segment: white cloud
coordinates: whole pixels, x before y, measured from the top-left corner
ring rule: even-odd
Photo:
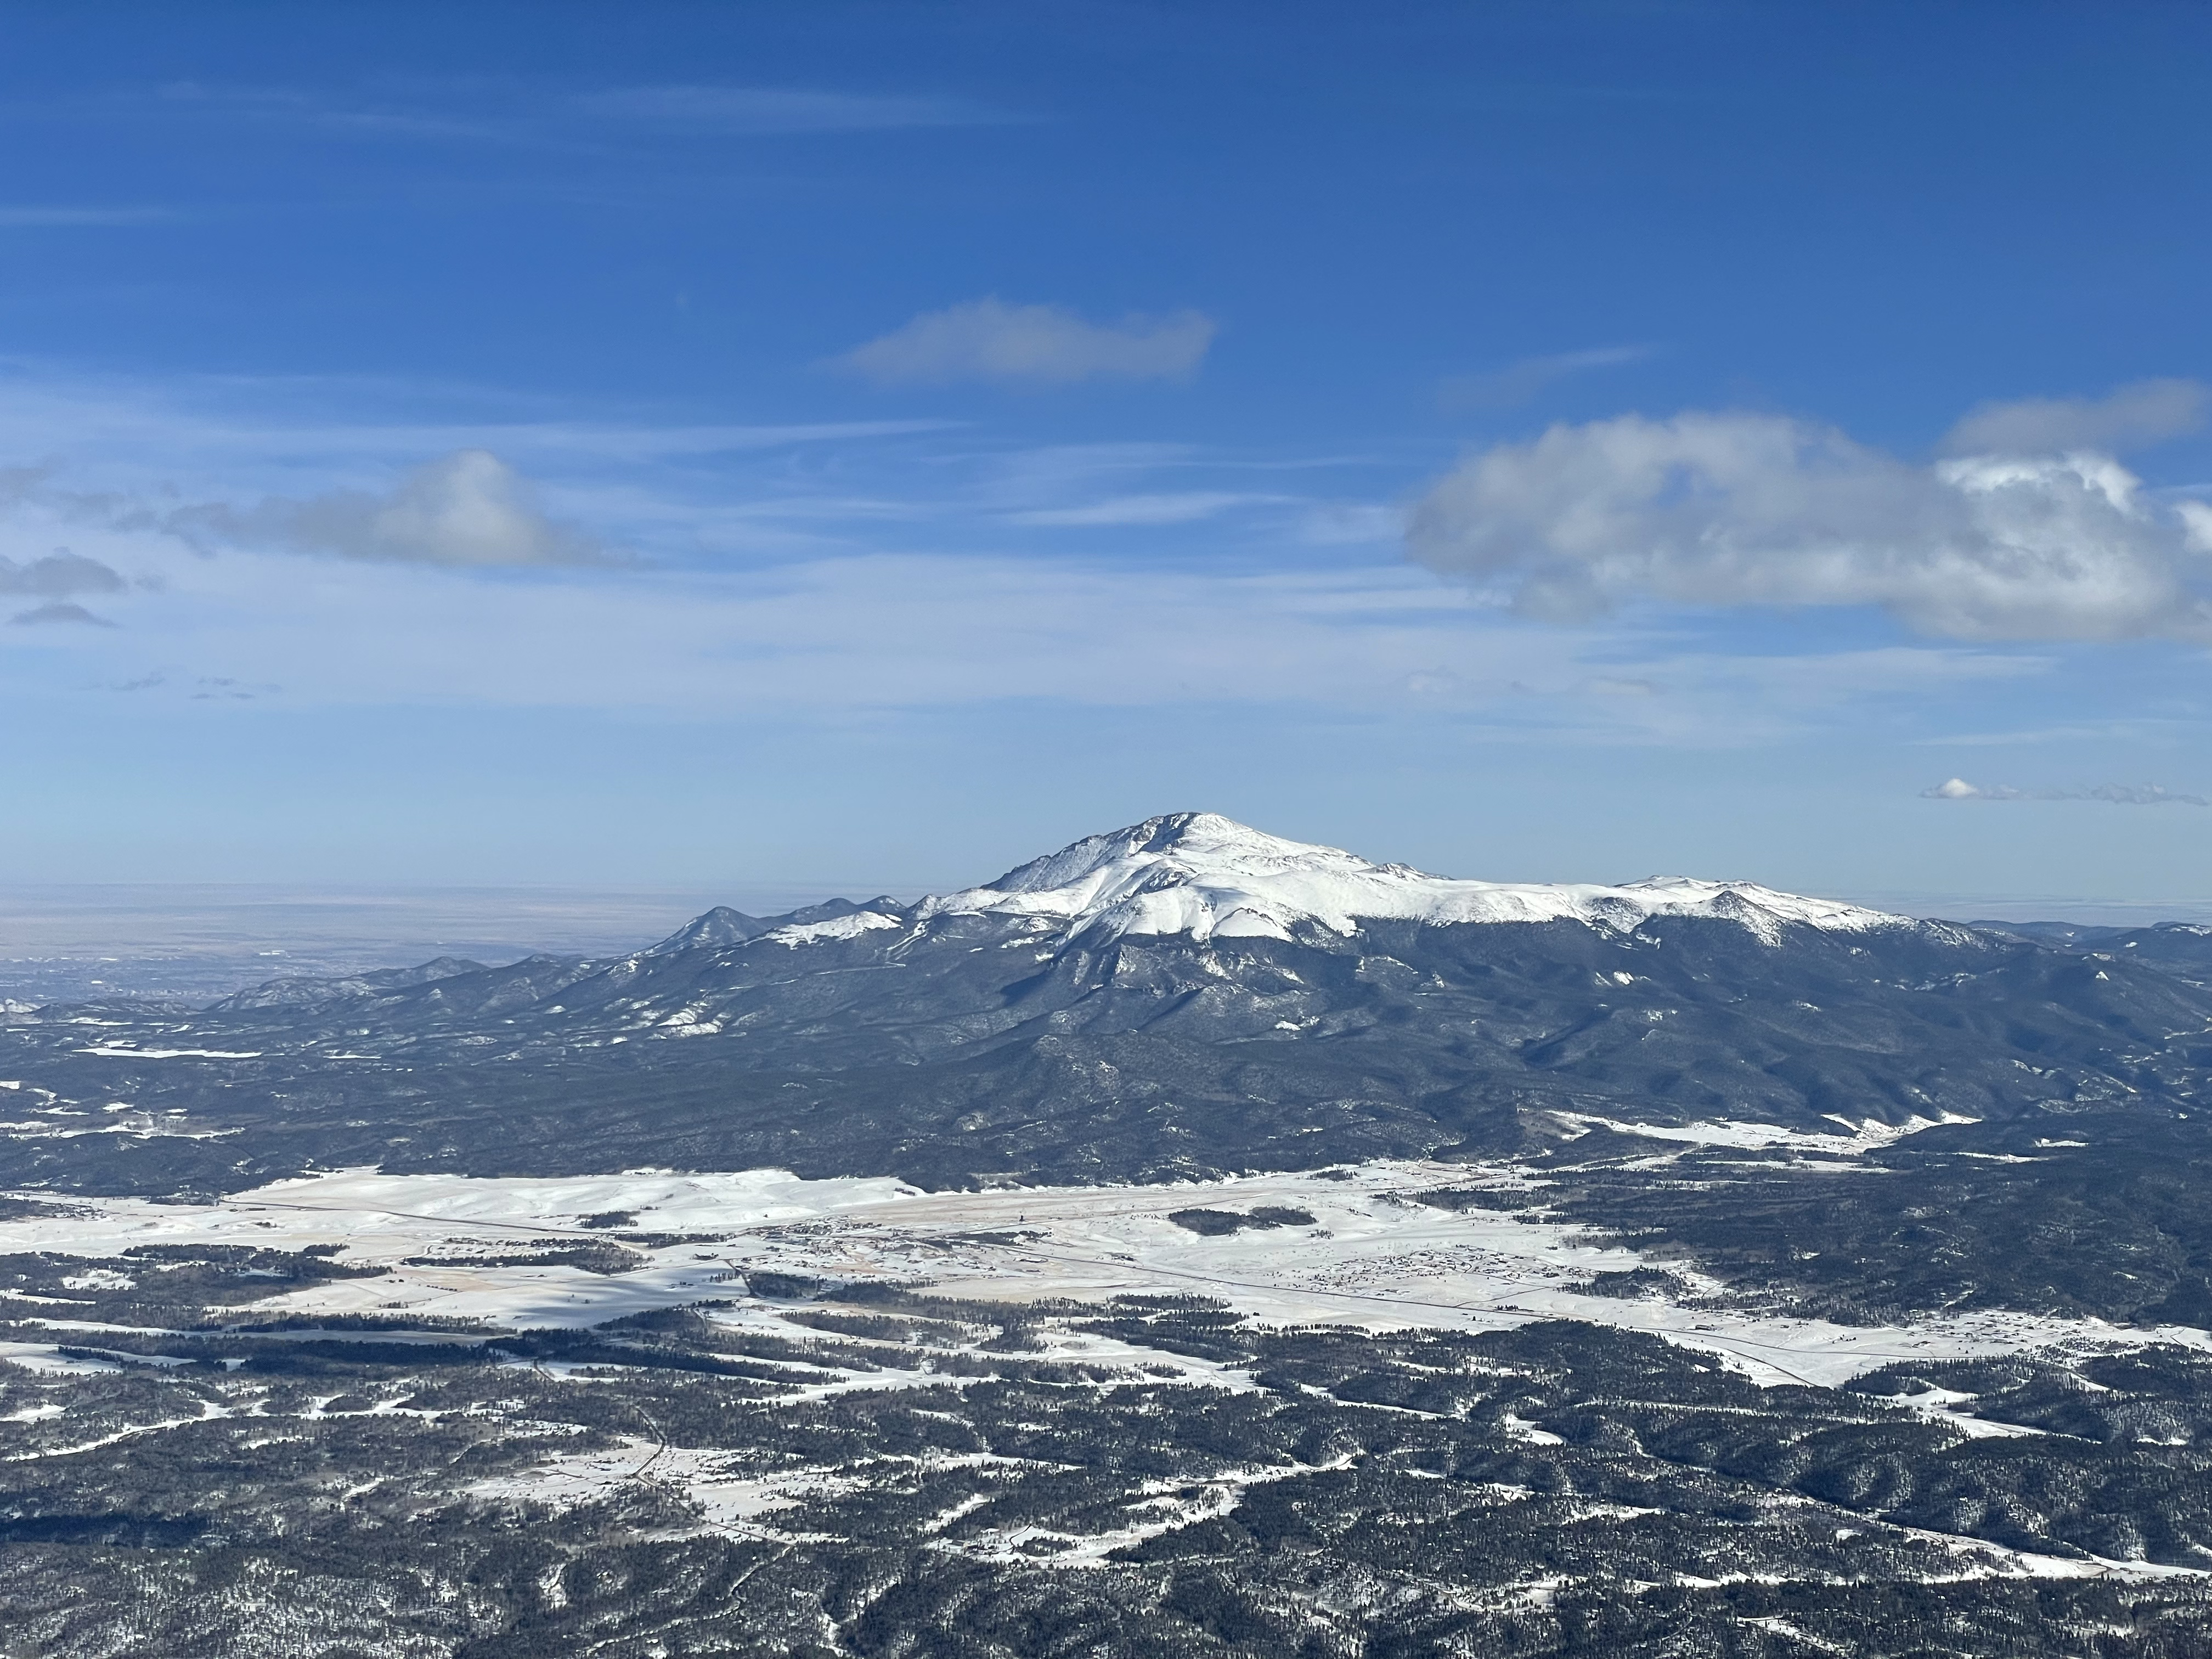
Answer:
[[[362,419],[375,401],[355,384],[202,383],[159,390],[23,380],[0,398],[0,454],[51,454],[50,465],[0,473],[1,545],[24,560],[59,543],[131,579],[127,628],[4,626],[5,617],[47,596],[0,604],[0,696],[87,695],[90,687],[143,686],[137,702],[255,694],[294,707],[404,704],[655,711],[703,719],[873,720],[879,714],[1045,700],[1073,708],[1263,704],[1444,722],[1474,741],[1706,746],[1770,743],[1872,715],[1909,734],[1946,698],[2051,673],[2057,658],[1977,648],[1908,647],[1825,655],[1703,652],[1680,629],[1523,629],[1503,617],[1500,603],[1354,539],[1392,526],[1389,507],[1305,500],[1251,509],[1275,539],[1240,538],[1235,558],[1193,558],[1141,525],[1060,531],[1008,526],[1024,511],[1159,520],[1250,496],[1251,472],[1294,465],[1156,443],[1007,449],[970,433],[940,442],[848,443],[821,462],[800,463],[798,446],[901,436],[913,427],[633,427],[557,419],[494,425]],[[483,580],[542,546],[529,528],[504,538],[431,533],[456,494],[451,459],[396,489],[409,462],[455,448],[492,450],[545,488],[534,514],[580,524],[635,556],[547,565],[526,581]],[[198,557],[167,529],[191,529],[208,547],[224,517],[255,533]],[[1308,521],[1335,510],[1342,533],[1315,538]]]
[[[2040,398],[1982,404],[1959,422],[1939,446],[1948,454],[2011,453],[2015,454],[2058,453],[2079,450],[2110,452],[2186,433],[2202,424],[2206,404],[2206,388],[2189,380],[2166,379],[2140,382],[2120,388],[2101,399]]]
[[[2149,497],[2132,474],[2106,456],[1970,456],[1923,468],[1856,442],[1835,429],[1770,415],[1686,413],[1662,421],[1632,416],[1580,425],[1558,424],[1532,442],[1500,446],[1471,457],[1435,484],[1413,513],[1408,536],[1413,556],[1439,571],[1496,586],[1524,613],[1553,619],[1590,617],[1636,597],[1708,605],[1880,605],[1923,633],[1968,639],[2174,636],[2212,639],[2212,605],[2201,592],[2208,572],[2192,555],[2197,520]]]
[[[1065,307],[1051,305],[1010,305],[994,296],[919,315],[903,326],[842,356],[836,364],[882,384],[944,384],[967,380],[1018,385],[1066,385],[1089,380],[1174,380],[1189,376],[1202,361],[1217,328],[1212,320],[1190,309],[1159,318],[1133,315],[1115,325],[1091,324]]]
[[[2075,789],[2030,791],[2007,786],[1978,786],[1955,777],[1922,792],[1923,798],[1948,801],[2100,801],[2112,804],[2142,805],[2172,805],[2212,807],[2212,798],[2172,792],[2159,785],[2106,785]]]
[[[528,483],[488,450],[464,449],[410,471],[385,495],[346,489],[300,501],[272,496],[243,511],[222,505],[184,508],[162,517],[161,527],[234,543],[372,561],[466,567],[568,565],[596,562],[605,556],[597,544],[579,532],[550,520],[537,507]]]
[[[1971,784],[1960,778],[1954,777],[1923,792],[1923,798],[1948,800],[1986,799],[2009,799],[2024,798],[2021,792],[2004,786],[1988,788]]]
[[[2212,555],[2212,504],[2195,500],[2182,500],[2176,502],[2173,509],[2183,526],[2188,544],[2196,551]]]

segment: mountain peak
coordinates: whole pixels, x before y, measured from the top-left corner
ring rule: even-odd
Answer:
[[[990,884],[923,901],[916,920],[941,915],[994,914],[1031,917],[1073,933],[1098,928],[1110,933],[1290,939],[1302,924],[1349,936],[1366,920],[1397,920],[1433,924],[1569,921],[1623,932],[1655,915],[1697,915],[1736,921],[1772,945],[1790,923],[1844,932],[1910,925],[1905,919],[1832,901],[1785,894],[1748,883],[1658,877],[1622,885],[1493,883],[1436,877],[1401,865],[1379,865],[1339,848],[1285,840],[1211,812],[1180,812],[1085,838],[1010,872]]]
[[[1130,827],[1090,836],[1022,866],[988,884],[988,890],[1012,893],[1054,891],[1093,876],[1140,868],[1176,872],[1198,878],[1226,874],[1271,874],[1331,860],[1361,871],[1382,868],[1338,849],[1279,838],[1213,812],[1181,812],[1154,817]]]
[[[714,948],[744,942],[766,931],[771,924],[727,906],[716,906],[690,921],[665,939],[646,949],[644,955],[659,955],[696,948]]]

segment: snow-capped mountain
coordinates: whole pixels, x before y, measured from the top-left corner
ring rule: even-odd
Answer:
[[[173,1017],[32,1015],[21,1040],[49,1049],[101,1101],[269,1109],[260,1127],[194,1143],[214,1182],[313,1164],[464,1162],[475,1170],[774,1165],[941,1181],[1153,1176],[1540,1145],[1591,1123],[1729,1120],[1863,1139],[1865,1127],[2005,1122],[2093,1102],[2139,1101],[2195,1113],[2211,1078],[2200,1034],[2212,1028],[2212,954],[2195,935],[2148,933],[2090,951],[2001,932],[1917,921],[1745,884],[1658,878],[1618,885],[1507,884],[1447,878],[1273,836],[1211,814],[1176,814],[1083,840],[982,885],[922,900],[835,900],[772,917],[713,910],[659,944],[610,961],[538,957],[496,968],[455,962],[336,981],[277,984]],[[103,1180],[137,1181],[125,1139],[60,1132],[23,1143],[28,1178],[98,1163]],[[331,1056],[359,1072],[326,1088]],[[212,1072],[247,1073],[208,1091]]]
[[[1369,920],[1405,921],[1431,925],[1571,921],[1626,933],[1653,915],[1711,917],[1738,922],[1771,944],[1791,922],[1839,933],[1912,926],[1907,919],[1836,902],[1784,893],[1753,884],[1660,876],[1621,885],[1509,884],[1436,877],[1401,865],[1379,865],[1340,849],[1285,840],[1209,812],[1163,815],[1127,828],[1085,838],[981,886],[921,901],[914,918],[973,915],[1045,919],[1069,933],[1289,939],[1303,925],[1350,936]]]
[[[2020,1631],[2138,1630],[2153,1591],[2201,1584],[2212,1520],[2212,936],[2148,929],[2087,945],[1927,923],[1741,884],[1655,879],[1619,887],[1456,882],[1183,814],[1090,838],[991,883],[919,902],[839,900],[773,917],[711,911],[659,944],[610,961],[466,962],[277,984],[206,1006],[0,1011],[0,1371],[16,1599],[82,1630],[88,1579],[143,1638],[148,1583],[192,1601],[204,1547],[301,1540],[297,1575],[312,1586],[349,1554],[388,1575],[351,1606],[394,1608],[315,1652],[837,1651],[778,1643],[797,1594],[906,1572],[874,1605],[1127,1653],[1627,1653],[1589,1618],[1594,1586],[1745,1590],[1732,1613],[1781,1607],[1861,1638],[1853,1652],[1966,1653],[1920,1639],[1973,1613],[2018,1656]],[[1219,1563],[1285,1564],[1265,1607],[1343,1583],[1346,1638],[1224,1644]],[[641,1560],[638,1538],[714,1540],[684,1579],[589,1572],[597,1551]],[[1761,1612],[1675,1654],[1816,1654]],[[1598,1644],[1561,1644],[1527,1618],[1528,1583],[1563,1585]],[[103,1654],[237,1651],[234,1611]],[[2103,1659],[2203,1651],[2207,1601]],[[477,1621],[425,1646],[423,1584]],[[530,1620],[478,1642],[476,1608],[514,1604]],[[1505,1608],[1497,1641],[1470,1646],[1468,1609]],[[1378,1626],[1376,1607],[1444,1609],[1437,1622]],[[688,1621],[617,1625],[611,1597]],[[1935,1600],[1987,1568],[1991,1602]],[[2094,1584],[2101,1599],[2054,1603],[2053,1586]]]

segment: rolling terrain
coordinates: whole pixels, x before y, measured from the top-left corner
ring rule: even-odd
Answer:
[[[1929,923],[1727,881],[1548,886],[1449,880],[1185,813],[1094,836],[957,894],[829,903],[767,918],[720,908],[633,953],[276,981],[214,1000],[19,1006],[0,1030],[0,1610],[27,1654],[1178,1655],[2195,1655],[2212,1636],[2212,933]]]

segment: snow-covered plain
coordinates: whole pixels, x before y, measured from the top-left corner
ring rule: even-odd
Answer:
[[[657,1170],[545,1180],[344,1171],[277,1182],[202,1207],[118,1198],[72,1200],[72,1213],[0,1220],[0,1251],[42,1250],[109,1257],[141,1244],[343,1245],[343,1261],[388,1267],[386,1274],[323,1283],[232,1311],[233,1316],[359,1314],[477,1321],[506,1328],[581,1327],[653,1309],[715,1300],[775,1318],[774,1302],[748,1296],[743,1275],[770,1272],[831,1281],[926,1285],[948,1297],[1009,1303],[1064,1297],[1092,1304],[1130,1293],[1206,1295],[1267,1322],[1482,1329],[1563,1317],[1650,1334],[1720,1356],[1759,1381],[1836,1384],[1885,1364],[2048,1349],[2101,1350],[2162,1340],[2212,1350],[2212,1334],[2185,1327],[2133,1328],[2008,1312],[1975,1312],[1866,1328],[1705,1304],[1719,1286],[1673,1261],[1663,1265],[1685,1287],[1680,1297],[1632,1299],[1587,1293],[1591,1275],[1656,1264],[1528,1210],[1437,1209],[1408,1194],[1443,1187],[1528,1192],[1531,1178],[1510,1165],[1384,1162],[1363,1166],[1187,1184],[926,1192],[888,1177],[805,1181],[782,1170],[693,1175]],[[501,1259],[630,1233],[637,1267],[611,1274]],[[1202,1237],[1170,1220],[1170,1212],[1196,1207],[1247,1213],[1261,1206],[1304,1211],[1315,1223]]]

